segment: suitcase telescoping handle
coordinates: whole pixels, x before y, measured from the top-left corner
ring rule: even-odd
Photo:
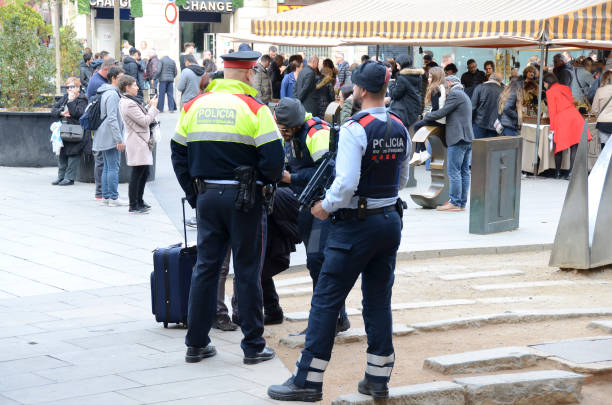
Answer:
[[[186,202],[187,199],[184,196],[181,200],[182,204],[183,224],[184,230],[185,248],[188,247],[187,235],[186,224],[185,201]]]

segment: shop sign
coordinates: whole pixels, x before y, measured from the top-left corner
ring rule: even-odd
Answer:
[[[113,8],[114,6],[114,0],[89,0],[89,4],[93,7],[104,8]],[[130,0],[120,0],[120,8],[124,8],[127,9],[131,7],[131,5]]]
[[[184,10],[191,11],[206,12],[229,13],[233,13],[234,11],[232,1],[216,1],[194,0],[187,0],[186,6],[180,7]],[[89,4],[93,7],[104,8],[114,8],[114,0],[89,0]],[[120,0],[120,7],[130,9],[130,0]]]
[[[194,0],[192,1],[188,0],[186,6],[182,6],[182,9],[189,11],[209,12],[228,13],[233,13],[234,11],[232,1],[216,1]]]
[[[277,13],[281,13],[292,10],[297,9],[304,7],[304,5],[277,5]]]

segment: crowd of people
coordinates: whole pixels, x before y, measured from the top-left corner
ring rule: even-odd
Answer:
[[[153,162],[153,150],[155,146],[154,132],[159,124],[156,119],[159,112],[158,106],[163,109],[163,102],[158,100],[155,89],[166,81],[173,82],[177,69],[169,80],[164,65],[165,57],[159,60],[154,49],[149,49],[143,40],[140,51],[124,42],[121,61],[115,60],[106,50],[94,55],[89,47],[85,49],[80,67],[79,77],[71,77],[66,82],[67,92],[56,103],[51,112],[61,121],[61,133],[69,134],[71,138],[62,136],[62,146],[59,152],[58,178],[51,184],[61,186],[73,185],[77,177],[82,153],[92,154],[94,161],[95,198],[103,205],[112,207],[127,206],[130,214],[146,214],[152,207],[143,200],[145,184],[149,176],[149,169]],[[80,139],[74,139],[75,128],[80,125],[80,119],[92,105],[98,103],[101,123],[93,132],[80,128]],[[119,198],[118,185],[122,151],[126,153],[126,164],[131,167],[128,200]],[[168,96],[170,109],[174,106],[172,90]]]
[[[343,302],[360,273],[364,279],[364,316],[369,335],[368,364],[359,391],[380,399],[388,395],[387,382],[395,359],[391,339],[390,300],[395,256],[401,237],[403,205],[397,191],[407,183],[409,165],[421,164],[431,158],[426,143],[415,143],[412,158],[410,137],[426,127],[444,127],[450,199],[436,209],[454,213],[466,210],[470,182],[472,139],[519,135],[525,117],[535,112],[540,97],[550,120],[557,169],[556,176],[560,178],[561,152],[570,149],[572,165],[584,123],[580,109],[583,103],[597,115],[601,143],[606,143],[612,130],[612,58],[604,65],[590,57],[574,61],[562,54],[554,55],[554,66],[541,72],[538,60],[533,58],[520,76],[516,68],[506,84],[492,61],[485,61],[482,72],[474,59],[467,60],[467,71],[460,76],[451,56],[444,55],[439,66],[430,50],[423,53],[422,64],[407,54],[377,62],[365,54],[358,63],[351,64],[338,52],[334,60],[304,53],[281,55],[273,45],[264,56],[242,44],[237,51],[222,56],[224,69],[219,70],[210,51],[196,56],[194,43],[186,43],[178,64],[168,56],[159,57],[144,41],[138,50],[125,42],[120,62],[104,51],[94,55],[86,48],[78,76],[65,81],[67,92],[57,102],[52,112],[62,123],[62,132],[67,134],[59,153],[58,177],[52,184],[66,187],[76,180],[81,154],[91,150],[94,157],[95,198],[104,206],[128,206],[128,213],[141,214],[151,210],[143,197],[159,129],[157,118],[167,104],[168,112],[182,111],[171,144],[173,168],[191,206],[199,213],[191,222],[198,227],[198,260],[192,280],[189,305],[186,362],[196,362],[216,354],[207,335],[211,326],[223,330],[243,329],[244,364],[254,364],[275,357],[262,338],[263,326],[283,322],[283,313],[272,277],[289,267],[289,256],[297,243],[304,242],[313,286],[312,312],[306,334],[306,345],[292,377],[284,384],[270,387],[270,397],[285,400],[314,400],[321,397],[322,376],[330,357],[334,335],[351,327]],[[333,183],[321,201],[313,202],[312,208],[298,211],[298,198],[330,151],[331,123],[323,121],[329,104],[338,101],[340,132]],[[127,202],[119,198],[118,185],[122,151],[131,170]],[[91,131],[78,131],[79,119],[98,103],[102,123]],[[232,250],[235,271],[231,318],[223,299]],[[255,182],[279,186],[266,212],[260,191],[246,199],[249,187],[258,190]],[[251,168],[249,184],[236,173]],[[366,229],[385,229],[385,239]],[[181,98],[174,100],[174,82]],[[336,277],[339,269],[351,277]]]
[[[450,204],[438,209],[459,211],[465,208],[464,189],[457,184],[469,184],[470,147],[465,146],[475,139],[497,136],[519,136],[525,116],[535,116],[538,109],[538,94],[543,98],[542,109],[550,120],[556,167],[555,178],[561,178],[562,151],[570,149],[570,169],[564,177],[569,178],[584,119],[580,113],[590,112],[597,115],[597,127],[602,148],[612,132],[612,105],[609,101],[612,94],[612,57],[605,63],[596,60],[596,55],[574,59],[566,52],[553,56],[553,66],[544,68],[543,88],[539,88],[540,62],[537,57],[531,57],[521,76],[513,67],[509,83],[504,83],[493,61],[485,61],[481,71],[474,59],[467,60],[467,71],[458,77],[458,70],[451,55],[443,55],[440,67],[431,51],[423,51],[421,67],[416,65],[410,55],[402,55],[382,61],[391,73],[385,102],[389,110],[394,112],[413,133],[425,126],[445,126],[449,157],[448,173],[451,186]],[[196,59],[194,43],[186,43],[179,59],[180,72],[175,61],[167,55],[161,58],[143,41],[138,50],[124,40],[121,61],[115,61],[106,50],[95,54],[85,48],[78,78],[72,77],[65,83],[68,90],[53,109],[55,115],[67,124],[76,125],[89,100],[98,94],[104,97],[106,124],[97,132],[104,134],[94,142],[88,134],[79,141],[66,141],[59,154],[58,178],[52,184],[71,185],[76,180],[81,152],[93,149],[95,164],[96,198],[109,205],[128,204],[118,198],[117,187],[118,162],[128,137],[140,137],[142,145],[127,141],[127,155],[138,155],[141,151],[132,151],[134,147],[152,145],[150,131],[144,131],[144,127],[155,125],[155,114],[165,111],[174,112],[203,92],[210,81],[223,76],[210,51],[203,51]],[[253,86],[257,91],[256,97],[264,103],[277,102],[285,98],[296,98],[312,116],[322,120],[330,103],[338,101],[341,107],[338,124],[342,124],[361,109],[354,101],[351,76],[357,67],[371,59],[368,55],[362,56],[360,62],[349,64],[342,53],[337,53],[334,60],[300,52],[294,55],[280,54],[276,46],[271,46],[254,67]],[[130,98],[144,108],[136,119],[142,130],[137,136],[132,120],[126,130],[124,123],[128,109],[119,109],[119,100]],[[109,81],[124,74],[134,79],[137,92],[132,97]],[[411,164],[424,164],[431,156],[425,143],[416,143]],[[148,206],[135,191],[129,202],[131,212],[147,212]],[[143,170],[133,170],[134,189],[139,191],[146,178]],[[128,159],[128,165],[135,167],[149,165],[147,159]],[[174,83],[181,96],[178,104],[174,99]],[[461,91],[466,97],[455,98],[455,91]],[[108,152],[111,143],[118,153]],[[106,94],[111,86],[116,92]],[[109,144],[101,142],[108,135]],[[455,156],[457,148],[465,151]],[[195,218],[189,223],[195,227]]]

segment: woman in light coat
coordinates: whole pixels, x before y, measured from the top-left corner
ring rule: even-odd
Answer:
[[[159,112],[157,108],[158,97],[151,99],[147,107],[143,106],[137,98],[139,88],[135,79],[128,75],[123,75],[118,82],[119,90],[122,95],[119,106],[120,113],[124,123],[125,129],[126,159],[128,166],[133,167],[129,184],[129,213],[137,214],[149,212],[150,206],[143,201],[144,188],[149,174],[149,168],[153,163],[153,157],[152,152],[153,144],[151,140],[150,126],[154,121]]]
[[[592,105],[592,112],[597,115],[597,122],[596,127],[599,132],[599,140],[603,149],[606,143],[609,139],[612,132],[612,71],[608,70],[603,75],[601,81],[601,86],[597,89]]]

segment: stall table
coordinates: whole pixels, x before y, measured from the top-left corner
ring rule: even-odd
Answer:
[[[521,131],[521,135],[523,139],[522,172],[533,173],[535,165],[536,132],[537,124],[523,123]],[[549,133],[550,125],[540,125],[540,139],[538,145],[538,157],[540,161],[538,168],[538,175],[549,169],[555,169],[554,152],[550,150]],[[593,139],[588,146],[588,166],[589,170],[593,167],[601,150],[599,139],[599,133],[595,127],[596,123],[590,120],[588,126]],[[563,151],[562,170],[569,170],[570,164],[570,149]]]

